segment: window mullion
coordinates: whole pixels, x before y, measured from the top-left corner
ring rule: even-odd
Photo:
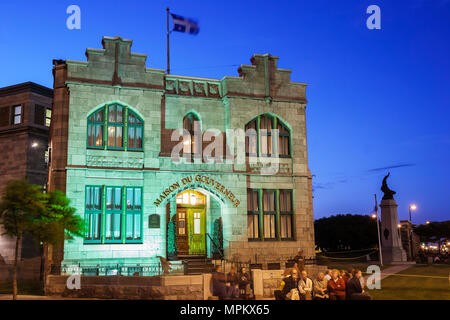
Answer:
[[[264,223],[263,216],[264,218],[263,209],[263,189],[258,189],[258,193],[259,199],[258,198],[259,204],[259,237],[261,241],[264,241]]]
[[[105,243],[105,232],[106,228],[105,224],[106,220],[106,187],[104,184],[102,187],[102,195],[101,214],[101,243]]]
[[[261,136],[260,127],[260,116],[257,117],[257,123],[256,121],[257,127],[257,142],[256,140],[257,146],[257,156],[260,157],[261,157],[261,147],[260,145],[261,141],[260,134]]]
[[[108,115],[109,110],[109,106],[107,105],[105,105],[104,110],[104,132],[103,136],[104,144],[104,150],[108,149],[107,148],[108,142],[108,121],[109,113]]]
[[[126,219],[126,212],[127,208],[126,195],[128,191],[126,186],[123,186],[122,193],[122,206],[121,225],[121,231],[122,243],[125,243],[126,241],[126,231],[125,227]]]
[[[280,224],[281,220],[280,215],[280,206],[279,197],[280,191],[278,188],[276,191],[276,197],[275,201],[276,209],[275,207],[276,213],[276,220],[275,218],[276,224],[276,237],[280,242],[281,238],[281,231]]]
[[[271,134],[272,144],[272,155],[277,155],[277,157],[279,157],[278,148],[278,139],[274,138],[274,132],[278,132],[274,130],[276,130],[278,129],[277,126],[277,117],[273,117],[273,125]],[[278,134],[279,136],[279,131]]]
[[[125,107],[124,114],[123,122],[124,126],[123,139],[124,140],[123,143],[124,150],[127,151],[128,147],[128,107]]]

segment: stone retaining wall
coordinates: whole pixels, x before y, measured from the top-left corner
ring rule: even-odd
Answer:
[[[107,276],[81,276],[81,290],[69,290],[66,286],[66,282],[69,276],[56,276],[52,275],[48,276],[45,293],[50,296],[58,296],[84,298],[119,299],[186,300],[206,300],[212,296],[211,279],[211,274],[203,274],[199,275],[174,275],[149,277]],[[252,270],[255,298],[272,298],[274,291],[278,288],[283,277],[284,270],[261,270],[256,269]],[[319,271],[326,272],[327,266],[305,266],[309,276],[313,279]]]
[[[66,285],[67,280],[69,276],[58,276],[50,275],[47,280],[45,294],[51,296],[75,297],[80,298],[127,299],[186,300],[199,300],[206,299],[211,295],[210,286],[211,274],[201,274],[203,275],[175,276],[135,277],[123,276],[81,276],[80,286],[80,290],[69,290]]]

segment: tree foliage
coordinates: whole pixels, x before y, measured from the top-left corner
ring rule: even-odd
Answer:
[[[426,242],[430,242],[438,240],[442,238],[450,239],[450,220],[446,221],[440,222],[431,222],[428,224],[419,225],[414,227],[414,232],[420,236],[421,241]]]
[[[40,244],[57,244],[64,240],[65,236],[82,236],[84,232],[84,222],[80,217],[75,214],[75,209],[71,207],[69,199],[60,191],[56,191],[46,194],[41,192],[41,187],[36,185],[30,184],[25,180],[17,180],[9,182],[6,186],[0,205],[0,223],[3,227],[6,235],[16,238],[16,242],[13,277],[13,299],[17,298],[17,276],[18,250],[20,242],[24,233],[30,234]]]
[[[84,233],[84,222],[79,216],[75,214],[75,209],[70,206],[70,201],[63,192],[57,190],[45,195],[46,204],[44,212],[39,216],[33,216],[32,227],[31,232],[37,241],[48,244],[57,244],[67,238],[75,236],[83,237]]]
[[[371,217],[363,215],[354,215],[350,214],[342,215],[337,215],[315,220],[314,225],[316,246],[325,251],[359,250],[376,247],[378,243],[378,238],[376,222]]]

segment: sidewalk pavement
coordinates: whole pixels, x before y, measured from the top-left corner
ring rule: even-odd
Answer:
[[[395,265],[382,270],[381,269],[381,273],[380,280],[386,279],[385,278],[387,277],[397,273],[405,270],[415,265],[413,264],[403,264],[399,265]],[[363,277],[366,283],[367,282],[367,278],[371,275],[367,275]]]
[[[85,299],[77,298],[73,298],[57,296],[50,296],[30,295],[18,295],[16,300],[98,300],[100,299],[90,298],[83,298]],[[0,301],[9,300],[13,301],[12,300],[12,294],[0,294]]]

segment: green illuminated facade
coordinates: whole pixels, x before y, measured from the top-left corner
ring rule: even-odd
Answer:
[[[145,68],[146,55],[131,53],[131,39],[103,37],[103,49],[86,49],[87,62],[66,60],[54,62],[54,104],[51,134],[51,159],[48,188],[64,190],[87,225],[85,238],[67,240],[64,245],[63,264],[102,265],[121,263],[153,263],[159,256],[174,259],[195,255],[214,257],[223,250],[225,258],[244,261],[269,262],[294,256],[301,247],[309,258],[314,256],[314,241],[311,180],[307,159],[305,107],[305,84],[290,81],[290,70],[277,68],[278,57],[267,55],[253,55],[250,65],[241,65],[238,77],[225,77],[221,80],[169,75],[163,70]],[[243,141],[234,143],[229,131],[238,129],[250,132]],[[211,149],[212,143],[221,141],[221,146],[212,151],[213,161],[208,161],[203,155]],[[187,155],[178,162],[170,156],[178,148]],[[183,129],[190,139],[177,138],[176,132]],[[276,162],[276,172],[267,172],[266,168]],[[208,137],[208,132],[214,132],[214,138]]]

